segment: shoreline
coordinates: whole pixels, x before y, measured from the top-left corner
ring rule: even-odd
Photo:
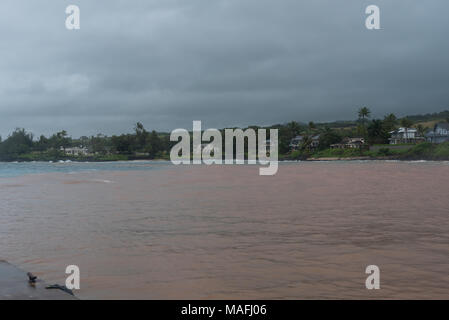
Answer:
[[[359,157],[311,157],[304,159],[291,159],[285,158],[277,160],[279,163],[302,162],[334,161],[395,161],[402,162],[415,161],[438,162],[444,162],[449,161],[449,158],[434,159],[424,158],[418,158],[412,157],[408,158],[392,157],[377,157],[361,156]],[[67,159],[69,160],[60,160],[52,161],[40,160],[26,161],[22,160],[8,161],[0,161],[0,164],[30,164],[34,163],[47,164],[61,164],[78,163],[76,164],[85,163],[132,163],[143,163],[147,162],[162,163],[173,163],[169,160],[163,159],[151,159],[129,160],[73,160]]]
[[[70,294],[59,289],[49,289],[47,288],[49,284],[38,278],[35,282],[31,283],[28,279],[27,273],[23,270],[15,266],[4,260],[0,260],[0,300],[79,300],[76,296]]]
[[[313,150],[300,152],[298,151],[278,154],[277,161],[333,161],[387,160],[410,161],[449,161],[449,143],[434,144],[426,142],[414,145],[409,148],[402,148],[398,149],[393,146],[387,146],[376,149],[333,149]],[[0,162],[12,163],[17,162],[42,162],[55,163],[78,162],[94,163],[125,162],[138,161],[171,162],[170,157],[154,158],[146,156],[142,156],[119,154],[113,154],[90,156],[82,156],[52,155],[36,154],[32,156],[17,156],[5,159]]]

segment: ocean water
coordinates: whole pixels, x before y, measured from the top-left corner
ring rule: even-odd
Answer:
[[[137,170],[151,170],[160,169],[170,164],[170,161],[127,161],[105,162],[82,162],[60,161],[58,162],[0,162],[0,178],[20,176],[30,174],[37,174],[57,172],[60,173],[73,173],[91,171],[111,171],[118,170],[116,171]]]
[[[276,176],[259,176],[257,166],[174,166],[167,163],[140,162],[136,163],[78,164],[0,164],[3,177],[0,181],[0,257],[52,283],[65,284],[65,266],[76,264],[81,270],[81,289],[75,293],[82,299],[233,299],[350,299],[449,298],[449,164],[445,162],[422,162],[350,161],[344,162],[303,162],[282,164]],[[367,290],[365,268],[369,265],[377,265],[381,272],[381,290]]]

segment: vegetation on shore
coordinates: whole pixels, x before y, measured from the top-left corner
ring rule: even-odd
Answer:
[[[415,145],[402,145],[406,148],[394,148],[390,145],[383,146],[375,151],[356,149],[327,149],[315,152],[306,157],[310,160],[331,159],[378,159],[401,160],[449,160],[449,142],[438,144],[434,144],[426,142]],[[283,157],[284,160],[293,160],[304,159],[299,152],[294,152],[289,156]]]
[[[406,143],[398,145],[389,145],[390,132],[395,130],[400,126],[406,128],[415,127],[419,136],[423,137],[428,130],[432,129],[435,123],[445,121],[449,122],[449,111],[444,111],[437,114],[417,115],[399,119],[393,114],[388,114],[382,119],[378,119],[368,120],[372,112],[366,107],[361,107],[358,112],[358,120],[352,123],[346,121],[344,126],[335,128],[328,125],[330,124],[321,125],[309,124],[308,128],[302,130],[300,134],[304,137],[303,142],[298,149],[286,154],[280,156],[286,160],[301,160],[340,159],[384,159],[407,160],[449,160],[449,142],[440,144],[435,144],[424,142],[418,144]],[[351,138],[357,137],[362,138],[366,141],[366,145],[360,148],[336,149],[329,148],[333,144],[339,143],[344,137]],[[310,137],[316,134],[320,134],[320,141],[318,147],[312,148],[310,146],[311,141]],[[432,127],[425,125],[431,123]]]
[[[127,160],[150,159],[168,159],[168,151],[173,143],[169,141],[169,134],[157,133],[156,131],[148,132],[141,123],[137,123],[132,134],[115,135],[110,137],[100,134],[96,136],[86,137],[81,137],[77,139],[69,137],[66,131],[58,132],[49,137],[41,136],[35,140],[33,134],[28,132],[24,129],[18,128],[3,141],[0,137],[0,161],[52,161],[65,160],[88,161],[112,161]],[[74,147],[81,147],[87,150],[86,154],[72,155],[67,154],[65,150]]]
[[[449,160],[449,142],[437,145],[428,143],[394,146],[388,145],[389,132],[401,126],[406,127],[415,127],[422,136],[435,123],[439,121],[449,121],[449,111],[432,114],[411,116],[399,119],[393,114],[388,114],[382,119],[375,119],[369,120],[372,112],[366,106],[358,110],[358,119],[353,121],[340,121],[328,123],[316,123],[310,122],[306,124],[293,121],[286,124],[279,124],[267,127],[249,126],[253,129],[278,129],[279,139],[279,160],[298,160],[328,158],[361,158],[378,159]],[[170,141],[168,133],[158,133],[154,131],[147,131],[141,123],[137,123],[132,133],[109,136],[99,134],[95,136],[75,138],[70,137],[66,131],[60,131],[48,137],[42,135],[36,138],[24,129],[17,129],[4,140],[0,139],[0,161],[54,161],[63,160],[86,161],[109,161],[151,159],[169,159],[170,150],[176,142]],[[344,137],[363,137],[371,148],[353,149],[330,149],[331,144],[339,143]],[[292,151],[289,145],[291,139],[298,135],[304,136],[304,141],[298,150]],[[85,154],[69,155],[64,150],[74,147],[82,147],[89,151]],[[311,148],[312,136],[320,135],[318,147]]]

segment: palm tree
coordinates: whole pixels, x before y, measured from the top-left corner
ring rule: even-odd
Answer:
[[[300,149],[302,153],[306,152],[311,149],[310,148],[312,141],[312,136],[307,133],[304,133],[303,136],[302,142],[300,148]]]
[[[413,122],[409,119],[406,117],[404,118],[402,118],[400,122],[401,126],[404,127],[405,131],[405,141],[407,144],[408,140],[408,128],[412,126],[413,124]]]
[[[377,119],[373,119],[370,123],[367,128],[367,132],[368,140],[369,143],[385,143],[387,140],[386,134],[384,129],[382,120]]]
[[[361,120],[364,124],[367,117],[368,118],[369,118],[371,113],[370,109],[367,107],[363,107],[359,109],[358,114],[359,120]]]
[[[416,127],[417,131],[420,136],[424,137],[426,132],[428,129],[428,128],[423,126],[422,124],[418,124]]]

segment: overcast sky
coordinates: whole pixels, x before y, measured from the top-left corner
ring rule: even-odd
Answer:
[[[170,131],[176,128],[191,128],[193,120],[203,120],[203,128],[282,123],[290,121],[321,121],[353,119],[359,106],[369,106],[377,118],[390,111],[400,115],[432,112],[449,109],[449,2],[445,0],[369,0],[71,0],[1,0],[0,6],[0,133],[4,138],[16,127],[24,127],[36,134],[49,134],[65,128],[74,137],[101,132],[108,135],[129,132],[138,120],[148,129]],[[365,28],[365,7],[372,3],[381,8],[381,30],[370,31]],[[65,7],[70,4],[79,5],[81,12],[81,30],[70,31],[65,28]]]

